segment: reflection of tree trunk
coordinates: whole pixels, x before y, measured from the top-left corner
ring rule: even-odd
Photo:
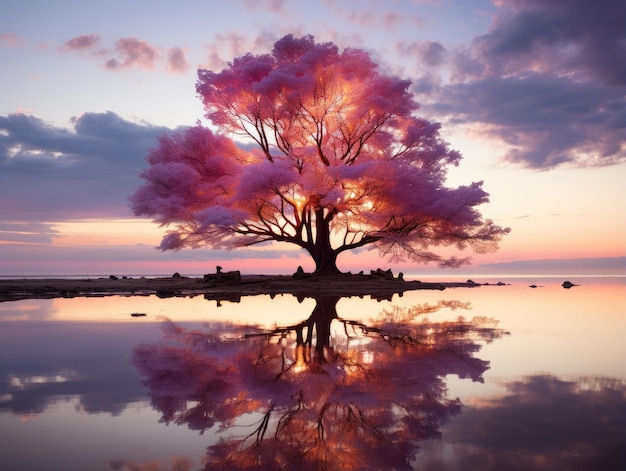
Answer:
[[[340,298],[335,296],[333,297],[316,297],[316,305],[311,315],[307,321],[302,324],[300,328],[296,330],[296,340],[297,346],[305,346],[304,351],[310,352],[313,349],[312,359],[314,363],[326,363],[326,353],[332,353],[332,347],[330,346],[331,324],[333,320],[337,318],[337,313],[336,306]],[[315,330],[316,338],[314,349],[313,348],[313,330]],[[303,335],[303,328],[307,327],[306,340]],[[304,360],[309,364],[306,353],[303,352],[305,356]],[[308,358],[312,358],[309,353]]]

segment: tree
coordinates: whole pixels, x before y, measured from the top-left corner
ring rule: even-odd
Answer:
[[[457,165],[462,157],[440,138],[439,125],[413,115],[419,107],[409,90],[411,82],[381,73],[366,51],[348,48],[340,52],[333,43],[315,43],[312,35],[298,38],[288,35],[276,42],[271,54],[238,57],[221,72],[199,70],[197,89],[215,131],[201,125],[161,137],[159,144],[148,156],[149,168],[140,175],[146,182],[129,198],[135,215],[151,217],[162,225],[175,225],[162,239],[161,250],[189,247],[238,248],[271,241],[292,243],[307,251],[314,260],[317,274],[338,273],[337,256],[343,252],[366,246],[377,248],[392,261],[438,262],[441,266],[461,266],[469,259],[447,258],[429,251],[429,247],[456,245],[460,250],[468,246],[478,252],[495,250],[501,237],[509,231],[482,217],[476,207],[489,199],[480,182],[456,188],[445,187],[447,167]]]

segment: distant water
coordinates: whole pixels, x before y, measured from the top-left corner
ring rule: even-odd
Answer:
[[[48,275],[0,275],[0,279],[82,279],[91,279],[108,278],[112,275],[116,276],[119,278],[155,278],[172,277],[172,273],[167,274],[135,274],[131,275],[121,274],[98,274],[66,275],[61,274],[61,275],[56,274]],[[202,277],[204,274],[181,274],[182,276],[191,277]]]
[[[529,274],[525,273],[509,274],[460,274],[442,275],[438,273],[422,273],[418,274],[404,273],[404,280],[433,280],[442,281],[446,280],[455,281],[471,279],[475,281],[480,280],[484,282],[496,280],[513,279],[536,279],[545,278],[549,279],[560,278],[564,280],[576,278],[576,279],[587,278],[626,278],[626,274],[604,274],[600,273],[592,274]],[[71,275],[61,274],[39,275],[0,275],[0,279],[92,279],[107,278],[112,275],[122,278],[163,278],[172,277],[173,273],[162,274],[77,274]],[[179,273],[183,276],[188,277],[201,277],[205,274],[193,274]],[[395,270],[394,275],[399,274]],[[288,275],[287,272],[281,275]]]

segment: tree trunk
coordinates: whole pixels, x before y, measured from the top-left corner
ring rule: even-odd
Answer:
[[[315,264],[315,268],[314,275],[328,275],[337,274],[341,273],[336,264],[337,254],[331,249],[329,250],[323,250],[316,254],[312,254]]]
[[[314,274],[319,275],[324,275],[337,274],[341,273],[337,267],[336,263],[337,259],[337,252],[332,248],[330,240],[330,232],[329,223],[324,216],[324,209],[320,208],[315,211],[315,224],[316,230],[315,241],[308,250],[314,261],[316,266]]]

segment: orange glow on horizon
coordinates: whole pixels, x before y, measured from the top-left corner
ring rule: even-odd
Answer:
[[[55,223],[54,227],[60,234],[52,239],[55,246],[91,246],[114,245],[135,245],[139,243],[147,245],[158,246],[164,230],[151,221],[142,219],[89,219]]]

